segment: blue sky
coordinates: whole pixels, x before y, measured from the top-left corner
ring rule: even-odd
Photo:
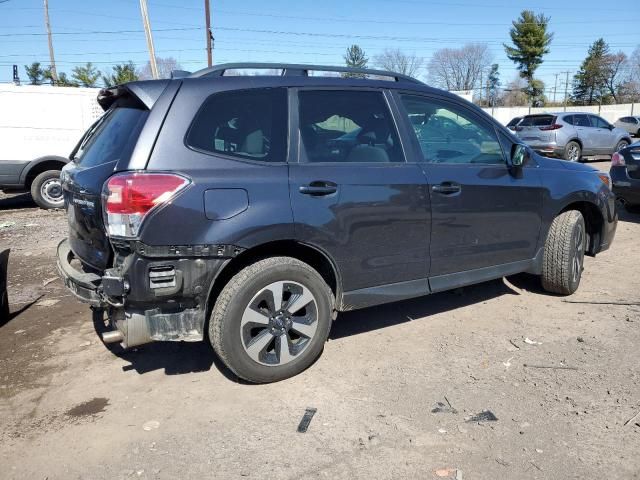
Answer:
[[[606,2],[591,0],[575,0],[535,2],[492,0],[477,2],[470,0],[438,1],[400,0],[315,1],[307,0],[211,0],[215,41],[214,62],[263,61],[332,64],[343,64],[342,56],[347,45],[358,42],[371,58],[386,48],[397,48],[429,59],[435,50],[446,47],[458,47],[468,42],[487,42],[500,69],[503,85],[516,77],[516,68],[505,56],[502,43],[508,41],[509,26],[523,8],[530,8],[551,17],[551,30],[555,34],[550,53],[538,71],[538,77],[545,81],[548,90],[553,88],[557,73],[577,70],[590,44],[599,37],[603,37],[615,51],[622,50],[629,55],[640,42],[639,15],[630,8],[625,15],[608,7]],[[90,61],[106,71],[112,64],[130,60],[142,67],[148,59],[138,0],[81,1],[75,0],[49,0],[50,12],[58,70],[69,73],[74,66]],[[148,0],[157,56],[174,56],[185,69],[193,71],[206,66],[203,0]],[[26,80],[23,65],[37,60],[48,65],[48,52],[44,26],[42,0],[5,0],[0,6],[0,82],[11,81],[11,64],[19,64],[21,79]],[[564,72],[558,80],[558,91],[562,93]]]

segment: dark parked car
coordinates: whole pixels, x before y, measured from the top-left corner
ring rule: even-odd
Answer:
[[[102,335],[105,342],[122,342],[127,348],[155,340],[210,341],[223,362],[240,377],[257,383],[279,380],[300,373],[320,355],[336,313],[425,295],[523,272],[540,275],[545,290],[564,295],[575,292],[580,282],[585,254],[593,256],[611,246],[618,220],[609,176],[590,167],[540,157],[480,109],[452,94],[431,88],[414,79],[391,72],[298,65],[233,64],[206,69],[184,78],[134,82],[104,90],[98,99],[107,112],[81,142],[62,174],[70,237],[58,246],[58,268],[68,288],[83,300],[109,311],[113,330]],[[281,68],[282,76],[224,76],[226,69]],[[373,76],[377,79],[308,76],[308,72],[326,70]]]
[[[613,190],[619,201],[627,207],[636,207],[640,206],[640,142],[636,142],[613,155],[611,162],[610,174],[613,184]]]

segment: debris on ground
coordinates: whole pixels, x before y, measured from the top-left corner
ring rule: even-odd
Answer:
[[[9,228],[15,225],[15,222],[0,222],[0,228]]]
[[[39,301],[36,305],[36,306],[41,307],[49,307],[59,303],[59,300],[55,299],[44,299],[46,300]]]
[[[300,433],[305,433],[308,429],[310,423],[317,410],[316,408],[307,408],[298,426],[297,431]]]
[[[580,343],[584,343],[584,338],[580,336],[578,338],[577,336],[577,341]]]
[[[481,422],[488,421],[496,421],[499,419],[489,410],[485,410],[481,412],[466,419],[465,421],[469,423]]]
[[[523,364],[523,367],[529,368],[546,369],[550,369],[569,370],[573,370],[577,371],[578,369],[577,367],[565,366],[542,365]]]
[[[542,342],[535,341],[530,339],[527,336],[524,340],[524,343],[531,345],[542,345]]]
[[[518,350],[520,350],[520,347],[511,339],[509,339],[509,343]]]
[[[48,285],[58,279],[60,277],[53,277],[44,281],[43,282],[42,286],[44,287]]]
[[[434,474],[438,477],[445,478],[453,478],[456,480],[462,480],[462,471],[458,469],[452,468],[442,468],[434,470]]]
[[[515,357],[511,357],[505,362],[503,362],[503,364],[507,370],[509,369],[512,364],[511,365],[511,360]]]
[[[639,415],[640,417],[640,412],[639,410],[636,414],[624,423],[624,426],[626,426],[633,422]]]
[[[150,420],[143,424],[143,427],[142,427],[144,431],[149,431],[154,430],[159,428],[160,424],[160,422],[155,420]]]
[[[437,402],[435,407],[430,411],[433,413],[448,413],[457,414],[458,412],[451,404],[447,398],[446,395],[444,398],[446,402],[446,404],[441,402]]]

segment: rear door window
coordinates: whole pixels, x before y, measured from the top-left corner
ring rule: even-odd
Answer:
[[[117,107],[109,110],[103,117],[90,128],[75,154],[73,160],[83,167],[91,167],[119,160],[125,158],[131,154],[136,143],[140,132],[148,115],[149,111],[145,109],[126,107]]]
[[[591,125],[587,116],[582,114],[580,115],[574,115],[574,123],[572,123],[576,126],[585,127],[590,127]]]
[[[394,123],[382,92],[369,91],[303,90],[299,92],[299,125],[302,142],[302,161],[313,162],[362,163],[374,162],[378,163],[403,162],[404,157]]]
[[[194,120],[187,134],[186,142],[188,146],[206,153],[222,154],[249,160],[268,162],[286,162],[288,117],[287,110],[287,91],[283,88],[232,91],[214,94],[206,100]]]

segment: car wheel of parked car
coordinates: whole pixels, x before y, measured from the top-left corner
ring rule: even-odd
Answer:
[[[575,162],[580,161],[581,157],[581,148],[579,144],[575,141],[571,141],[566,145],[564,155],[564,159],[566,160]]]
[[[579,211],[571,210],[563,213],[555,218],[550,228],[544,248],[542,270],[542,284],[544,289],[550,292],[565,295],[573,294],[578,288],[583,270],[584,256],[586,245],[586,231],[583,216]]]
[[[56,170],[50,170],[39,174],[33,181],[31,187],[31,195],[35,203],[41,208],[48,209],[62,208],[64,204],[63,192],[60,177],[60,171]]]
[[[296,259],[288,257],[274,257],[259,261],[245,268],[235,275],[223,289],[218,298],[210,318],[209,337],[215,351],[225,364],[238,376],[251,382],[262,383],[277,381],[296,375],[311,365],[321,352],[330,330],[334,305],[334,298],[331,290],[322,277],[310,266]]]
[[[621,140],[617,145],[615,151],[618,152],[623,149],[627,147],[629,144],[629,142],[625,140]]]

